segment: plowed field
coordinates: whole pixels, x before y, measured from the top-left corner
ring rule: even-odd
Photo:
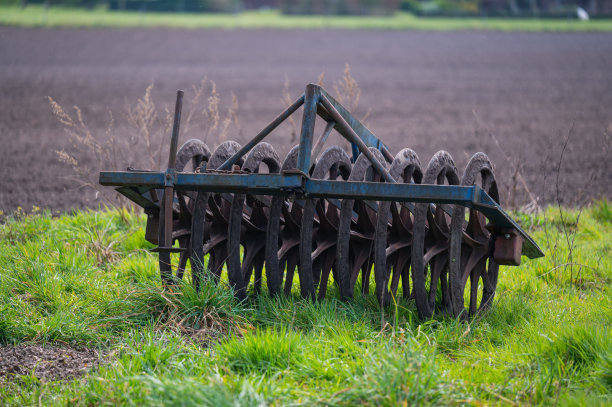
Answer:
[[[150,83],[155,83],[153,95],[158,105],[172,105],[176,88],[189,88],[205,77],[214,81],[225,102],[233,91],[240,103],[241,133],[227,136],[242,142],[253,136],[283,109],[282,88],[287,77],[291,94],[297,97],[307,82],[316,82],[321,72],[325,72],[325,82],[332,92],[347,62],[362,91],[358,116],[370,110],[366,125],[395,152],[404,147],[413,148],[424,166],[438,149],[450,151],[461,173],[471,154],[483,150],[494,161],[503,196],[510,199],[513,188],[516,206],[529,202],[525,188],[542,203],[555,202],[558,195],[563,204],[574,204],[585,198],[610,197],[612,98],[612,34],[459,32],[254,30],[78,29],[25,29],[1,27],[0,38],[0,209],[6,213],[20,206],[28,211],[33,205],[59,210],[98,205],[93,192],[76,188],[66,177],[72,175],[70,168],[58,161],[55,150],[71,149],[64,128],[53,116],[46,97],[51,96],[63,106],[79,105],[89,128],[96,137],[104,137],[110,108],[120,123],[126,102],[135,101]],[[282,158],[292,145],[285,130],[269,137]],[[569,139],[557,177],[562,148],[568,134]],[[211,148],[217,141],[207,140]]]

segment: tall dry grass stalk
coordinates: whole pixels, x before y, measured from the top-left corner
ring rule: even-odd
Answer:
[[[297,123],[293,115],[290,115],[285,122],[290,134],[290,143],[293,145],[297,141],[298,135],[298,130]],[[289,90],[289,79],[287,75],[285,75],[281,101],[287,108],[293,104],[294,100]]]
[[[230,105],[224,113],[221,112],[221,98],[217,90],[215,82],[209,81],[205,78],[198,84],[192,86],[193,96],[190,102],[190,107],[183,126],[183,130],[184,134],[198,134],[200,139],[206,142],[214,138],[215,146],[225,141],[230,130],[233,130],[238,135],[241,130],[241,122],[238,114],[239,106],[237,97],[232,93],[231,95],[232,99]]]
[[[342,78],[332,85],[336,99],[353,115],[359,115],[359,109],[361,90],[357,82],[351,73],[350,65],[346,63]],[[285,77],[281,100],[287,109],[295,100],[294,96],[289,92],[290,83],[289,79],[286,75]],[[290,139],[292,144],[296,142],[299,136],[299,130],[298,125],[293,115],[286,120],[290,134]],[[321,72],[317,79],[317,85],[325,88],[325,72]],[[372,109],[368,109],[362,116],[357,118],[364,124],[370,115]],[[343,147],[347,152],[351,153],[350,143],[342,138],[341,142]]]
[[[333,86],[336,98],[340,104],[341,104],[364,124],[365,124],[371,112],[370,108],[360,117],[358,117],[361,92],[361,90],[357,82],[351,73],[350,65],[346,62],[343,76]],[[341,145],[350,155],[352,150],[349,141],[343,138]],[[319,77],[322,83],[323,78]]]
[[[361,90],[357,82],[351,73],[350,65],[346,62],[343,77],[334,84],[333,87],[337,100],[353,114],[357,114],[360,102]],[[362,117],[358,119],[363,123],[365,123],[371,113],[371,109],[368,109]],[[322,81],[321,76],[320,79]]]
[[[172,118],[167,108],[164,115],[161,118],[151,95],[154,86],[151,83],[146,89],[143,97],[137,100],[135,104],[126,106],[126,116],[127,122],[130,127],[130,132],[127,136],[129,140],[130,147],[140,147],[143,143],[147,153],[139,156],[148,162],[137,161],[132,163],[133,167],[145,165],[143,168],[156,169],[160,169],[161,165],[164,137],[162,136],[170,131],[172,124]]]
[[[508,184],[505,193],[505,202],[503,202],[506,208],[534,215],[541,212],[540,202],[540,198],[534,194],[522,174],[523,170],[524,162],[522,158],[513,156],[507,150],[503,148],[499,140],[490,128],[488,124],[480,118],[476,111],[472,110],[473,115],[477,123],[479,128],[476,129],[476,135],[480,137],[480,132],[484,130],[485,135],[489,137],[497,148],[511,170],[511,178]],[[526,196],[527,202],[519,206],[518,199],[520,193]],[[498,179],[498,185],[503,185],[502,181]]]
[[[62,125],[69,136],[70,145],[55,152],[61,162],[71,167],[73,173],[68,178],[78,187],[96,191],[96,197],[102,204],[124,208],[129,207],[129,202],[110,188],[101,187],[98,183],[98,175],[101,170],[121,171],[129,167],[138,169],[161,170],[165,164],[173,121],[173,112],[168,104],[161,108],[157,106],[152,95],[154,87],[151,83],[145,90],[144,95],[134,103],[126,105],[124,113],[120,117],[125,121],[126,132],[117,135],[115,114],[109,109],[109,119],[105,134],[94,135],[84,120],[81,109],[77,106],[65,109],[51,97],[48,98],[52,113]],[[238,102],[236,96],[232,94],[232,100],[226,111],[221,110],[221,98],[214,82],[204,79],[192,87],[193,96],[184,107],[181,138],[185,140],[192,138],[198,138],[205,141],[212,139],[217,144],[222,142],[230,131],[240,132],[240,122],[238,114]]]

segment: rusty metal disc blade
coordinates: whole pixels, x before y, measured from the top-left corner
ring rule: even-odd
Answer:
[[[207,273],[215,282],[220,279],[223,268],[228,256],[227,250],[228,226],[231,206],[230,202],[234,197],[230,194],[207,193],[200,191],[196,197],[196,205],[193,212],[199,215],[192,220],[192,230],[198,230],[198,234],[193,236],[198,239],[192,243],[192,248],[197,255],[192,256],[197,263],[197,267],[203,267],[204,258],[208,255]],[[232,140],[224,142],[213,152],[206,165],[206,171],[214,171],[224,162],[240,150],[241,145]],[[244,160],[239,159],[236,165],[241,166]],[[194,264],[192,260],[192,269]]]
[[[275,295],[280,292],[283,274],[288,275],[288,273],[283,273],[279,263],[286,263],[286,257],[289,251],[295,248],[299,243],[299,224],[294,220],[294,216],[301,216],[301,207],[298,215],[298,205],[296,205],[289,210],[289,203],[286,197],[282,196],[273,196],[269,206],[265,251],[266,276],[268,288],[271,295]],[[299,150],[299,145],[295,145],[289,152],[285,158],[281,166],[280,172],[296,169]]]
[[[435,304],[431,304],[431,298],[437,298],[435,294],[438,288],[438,279],[447,282],[447,278],[441,279],[441,275],[445,273],[444,267],[436,265],[441,256],[447,256],[448,248],[448,236],[444,227],[447,223],[445,212],[436,207],[435,212],[431,212],[428,204],[416,204],[415,209],[411,263],[413,290],[418,311],[420,318],[430,318],[435,310]],[[443,150],[434,155],[427,166],[422,183],[427,184],[438,184],[446,182],[451,185],[457,185],[459,181],[454,163],[450,155]],[[441,289],[441,302],[440,307],[443,311],[450,303],[450,290],[447,286]],[[429,287],[428,287],[425,273],[429,270]],[[435,252],[427,252],[433,247]],[[432,273],[439,273],[439,276]],[[430,267],[426,267],[429,262]]]
[[[333,205],[320,204],[318,199],[310,198],[305,200],[302,216],[300,235],[300,255],[299,265],[300,289],[303,297],[314,299],[316,293],[314,281],[312,253],[317,250],[318,241],[316,237],[319,228],[337,230],[337,208]],[[324,151],[318,159],[311,176],[314,179],[334,179],[338,177],[347,180],[351,170],[351,162],[346,152],[338,146],[333,146]],[[315,228],[315,214],[318,214],[319,225]],[[319,287],[321,282],[319,277]]]
[[[381,306],[388,304],[390,299],[390,294],[396,298],[401,276],[403,281],[405,298],[410,296],[409,277],[406,273],[410,263],[410,254],[413,237],[413,224],[411,212],[404,206],[393,202],[381,201],[379,205],[375,231],[374,252],[374,271],[376,287],[376,296]],[[397,182],[406,183],[420,183],[422,179],[421,165],[417,155],[413,150],[407,148],[400,151],[394,158],[389,169],[389,173]]]
[[[339,280],[340,293],[343,298],[352,298],[359,273],[365,264],[373,254],[376,221],[372,219],[375,215],[363,203],[350,199],[345,199],[342,201],[338,229],[336,255],[337,262],[336,267]],[[375,182],[380,181],[381,175],[376,173],[372,163],[364,154],[360,154],[351,170],[349,181]],[[381,164],[386,162],[380,151],[374,148],[370,148],[371,153]],[[366,278],[366,273],[362,273],[362,283]],[[353,218],[356,213],[357,219]]]
[[[256,277],[256,286],[259,287],[261,283],[261,270],[259,262],[255,263],[255,259],[259,257],[263,258],[265,252],[266,232],[268,221],[267,214],[254,195],[248,198],[243,194],[234,194],[231,206],[228,228],[228,239],[227,244],[228,256],[227,263],[229,280],[234,288],[238,298],[245,298],[247,286],[249,284],[254,266]],[[280,169],[280,159],[270,144],[263,142],[254,146],[243,163],[242,171],[249,173],[258,173],[261,165],[265,165],[270,173],[278,173]],[[240,247],[244,247],[244,262],[240,258]]]
[[[450,255],[452,260],[449,265],[449,271],[453,314],[457,317],[470,317],[479,311],[488,307],[493,298],[497,283],[498,266],[491,257],[490,244],[491,234],[486,227],[486,217],[481,213],[471,208],[468,212],[469,219],[466,226],[465,221],[465,208],[457,206],[452,215],[450,235]],[[478,185],[497,202],[500,201],[492,165],[484,153],[477,153],[470,160],[464,172],[461,184],[465,186]],[[470,282],[469,302],[466,309],[464,293],[469,278]],[[483,285],[478,285],[481,280]]]

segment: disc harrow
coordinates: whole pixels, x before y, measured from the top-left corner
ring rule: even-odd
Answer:
[[[450,155],[444,151],[437,152],[424,169],[415,151],[405,148],[394,157],[383,143],[318,85],[308,85],[304,94],[254,138],[243,146],[233,141],[226,141],[213,150],[200,140],[191,139],[178,148],[181,109],[183,92],[178,92],[167,171],[100,172],[100,184],[112,186],[143,208],[148,217],[145,239],[157,245],[162,284],[169,288],[183,278],[189,261],[192,282],[198,290],[204,277],[217,282],[226,277],[239,299],[260,294],[265,280],[270,295],[290,295],[298,289],[303,297],[320,300],[332,294],[348,300],[358,292],[364,295],[374,294],[381,305],[385,307],[400,296],[414,301],[421,318],[429,318],[436,312],[466,318],[491,306],[497,284],[499,265],[519,265],[522,255],[532,258],[544,256],[537,244],[501,208],[493,167],[485,154],[477,153],[471,159],[461,177]],[[302,105],[303,115],[300,142],[281,160],[274,148],[262,140]],[[352,144],[352,157],[340,146],[323,147],[334,129]],[[316,117],[326,122],[323,134],[313,143]]]

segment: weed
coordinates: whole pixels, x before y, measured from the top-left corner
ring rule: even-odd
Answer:
[[[539,205],[539,199],[531,190],[522,174],[523,163],[521,157],[513,157],[506,152],[499,140],[486,123],[480,119],[476,111],[472,111],[479,127],[483,128],[485,132],[491,139],[501,154],[505,159],[507,164],[511,170],[511,179],[507,187],[506,198],[507,203],[505,206],[510,209],[515,210],[519,209],[524,214],[531,214],[538,213],[541,209]],[[518,203],[519,191],[527,196],[527,202],[521,206]],[[482,130],[478,129],[476,131],[477,135]]]
[[[357,82],[351,73],[350,65],[346,62],[343,77],[338,82],[333,85],[336,97],[341,104],[351,112],[358,112],[361,94],[361,90]],[[361,116],[361,121],[365,122],[370,114],[370,110],[368,110],[362,118]]]
[[[287,369],[305,361],[303,338],[295,332],[289,331],[285,326],[277,330],[269,328],[246,333],[242,338],[235,338],[221,344],[217,349],[221,358],[225,360],[228,367],[236,372],[247,373],[251,372],[268,374]]]
[[[124,209],[131,204],[124,197],[113,190],[99,185],[97,177],[101,170],[119,171],[131,168],[158,170],[165,164],[164,159],[167,155],[168,141],[173,122],[171,110],[167,106],[160,108],[155,104],[153,96],[153,84],[145,89],[144,95],[135,102],[126,106],[125,120],[130,130],[129,134],[117,135],[115,129],[116,125],[115,114],[109,110],[109,120],[105,136],[94,136],[89,129],[78,106],[74,106],[71,113],[49,96],[48,100],[53,114],[64,128],[70,139],[70,148],[56,151],[59,160],[73,169],[73,175],[69,178],[77,184],[79,188],[93,189],[104,204]],[[222,114],[220,110],[220,96],[217,91],[216,84],[203,79],[200,83],[192,87],[193,96],[185,106],[185,118],[182,124],[184,138],[188,138],[191,133],[204,140],[212,139],[220,143],[224,140],[231,129],[240,133],[240,123],[238,115],[238,101],[234,94],[226,113]]]
[[[593,202],[592,206],[592,210],[593,216],[598,222],[607,223],[612,223],[612,205],[607,201],[602,199],[597,201]]]
[[[353,114],[359,114],[359,106],[361,90],[357,82],[351,74],[350,65],[346,63],[342,78],[333,84],[336,99]],[[292,114],[285,122],[290,134],[290,139],[292,144],[297,141],[298,131],[297,124]],[[289,80],[286,75],[283,87],[281,100],[286,108],[290,107],[294,101],[289,92]],[[335,144],[341,145],[348,153],[352,152],[349,142],[341,136]],[[316,83],[320,86],[324,88],[325,72],[321,72]],[[366,113],[361,116],[359,120],[364,124],[371,112],[370,108]],[[321,145],[317,142],[313,151],[320,152]],[[320,141],[324,141],[324,137],[321,137]]]
[[[146,282],[129,294],[129,313],[123,317],[129,320],[140,321],[154,320],[154,329],[160,331],[170,331],[184,336],[198,343],[206,345],[216,341],[232,332],[240,333],[238,321],[242,319],[241,315],[245,310],[243,306],[238,303],[229,287],[220,288],[210,279],[204,279],[201,283],[199,292],[195,290],[189,282],[182,282],[172,290],[168,291]]]
[[[550,343],[546,344],[540,356],[547,360],[559,362],[563,374],[572,375],[578,374],[583,370],[590,370],[596,365],[601,363],[601,357],[612,352],[612,347],[607,336],[611,333],[604,327],[598,327],[579,325],[574,327],[571,332],[565,332],[558,336],[551,339]]]
[[[290,138],[290,143],[295,144],[297,140],[298,136],[298,127],[294,115],[290,115],[284,123],[284,125],[289,128]],[[289,90],[289,79],[287,75],[285,75],[285,78],[282,92],[282,96],[281,101],[286,108],[292,105],[294,101],[291,94]]]

